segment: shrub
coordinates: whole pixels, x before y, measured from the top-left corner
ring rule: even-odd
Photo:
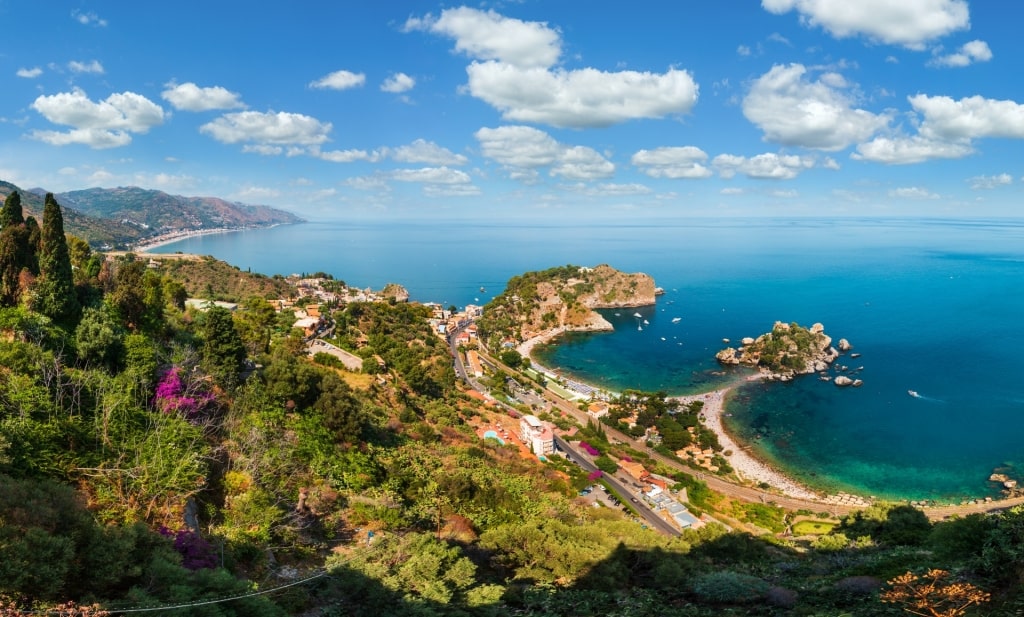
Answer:
[[[705,574],[697,578],[693,591],[701,600],[710,602],[735,604],[748,603],[763,599],[771,586],[760,578],[730,571],[719,571]]]

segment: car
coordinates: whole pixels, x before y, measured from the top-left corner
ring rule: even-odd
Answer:
[[[638,501],[635,497],[631,497],[630,500],[634,503],[638,503]]]

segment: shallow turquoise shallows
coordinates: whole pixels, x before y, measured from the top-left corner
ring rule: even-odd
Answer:
[[[245,269],[271,274],[326,271],[354,286],[379,288],[390,281],[405,285],[414,300],[460,305],[488,302],[512,275],[558,265],[607,263],[624,271],[650,273],[666,291],[655,306],[603,313],[617,327],[614,333],[568,335],[537,352],[537,361],[614,391],[629,388],[682,393],[713,387],[726,379],[712,358],[726,338],[734,341],[768,331],[776,320],[807,325],[820,321],[834,339],[848,338],[859,357],[839,360],[864,381],[864,387],[840,389],[811,375],[791,384],[754,384],[737,391],[728,405],[728,427],[758,454],[810,485],[883,497],[950,501],[999,493],[987,480],[995,468],[1009,467],[1012,477],[1024,468],[1024,290],[1024,220],[747,220],[675,220],[630,226],[432,223],[362,224],[316,223],[190,239],[159,249],[212,255]]]

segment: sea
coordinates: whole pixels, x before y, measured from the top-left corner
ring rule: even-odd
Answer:
[[[665,292],[652,307],[601,311],[615,327],[614,332],[566,335],[534,352],[538,363],[613,392],[631,389],[686,394],[714,388],[736,378],[736,370],[722,370],[713,357],[723,346],[770,331],[775,322],[822,325],[835,342],[845,337],[853,348],[835,364],[863,386],[841,388],[812,374],[788,383],[752,383],[735,390],[726,403],[726,428],[754,454],[805,484],[830,492],[843,491],[879,498],[951,502],[999,495],[1000,484],[988,481],[994,471],[1024,480],[1024,219],[684,219],[636,224],[442,221],[367,223],[318,222],[189,238],[155,250],[213,255],[242,269],[271,275],[327,272],[351,286],[381,288],[388,282],[404,285],[413,300],[448,305],[484,304],[501,292],[512,275],[568,264],[590,266],[606,263],[622,271],[649,273]]]

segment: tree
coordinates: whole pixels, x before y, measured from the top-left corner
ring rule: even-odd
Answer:
[[[51,193],[48,193],[45,200],[39,261],[40,276],[33,293],[33,304],[35,309],[62,325],[70,326],[76,323],[81,311],[81,307],[74,289],[73,275],[67,241],[65,236],[61,209]]]
[[[123,333],[116,322],[102,309],[90,308],[85,310],[82,318],[75,331],[75,342],[79,359],[85,362],[112,368],[118,364],[123,354]]]
[[[0,210],[0,230],[11,226],[17,226],[24,223],[23,212],[20,195],[18,191],[12,191],[5,199],[3,206]]]
[[[234,326],[231,312],[225,308],[214,306],[207,311],[202,330],[204,342],[202,350],[203,366],[208,373],[213,376],[215,381],[223,387],[232,387],[237,383],[246,355],[242,340]]]

